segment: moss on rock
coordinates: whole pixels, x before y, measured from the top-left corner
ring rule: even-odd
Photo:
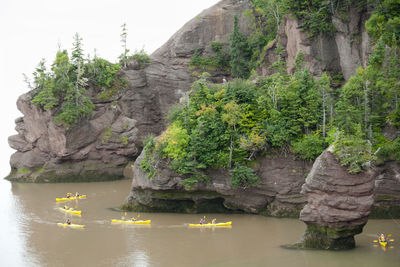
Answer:
[[[358,234],[362,232],[363,225],[355,228],[336,228],[324,226],[320,226],[314,225],[309,224],[303,237],[298,243],[290,245],[285,245],[281,247],[292,249],[311,249],[334,250],[344,250],[351,249],[355,247],[355,242],[354,235]]]
[[[395,205],[396,204],[392,204],[390,205],[374,205],[371,210],[369,217],[371,219],[399,219],[400,217],[400,206],[399,204]]]
[[[43,183],[76,182],[86,182],[120,180],[125,178],[123,174],[115,171],[116,165],[110,164],[83,165],[79,166],[68,163],[57,165],[57,169],[41,167],[29,168],[24,168],[20,169],[16,168],[12,168],[11,172],[5,179],[15,182]]]
[[[121,206],[120,208],[127,211],[146,212],[166,212],[189,213],[236,213],[241,211],[229,209],[223,205],[224,199],[221,195],[215,192],[201,191],[190,192],[174,191],[157,191],[135,190],[135,199]]]

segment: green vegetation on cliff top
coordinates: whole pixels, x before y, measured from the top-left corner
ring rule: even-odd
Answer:
[[[96,97],[100,99],[107,100],[115,96],[123,89],[127,86],[127,82],[123,77],[121,67],[126,67],[129,60],[134,59],[141,69],[150,63],[150,57],[142,50],[136,52],[132,55],[128,55],[129,50],[126,47],[126,40],[127,34],[125,25],[124,23],[121,38],[124,50],[120,57],[121,61],[118,63],[112,63],[102,58],[97,57],[96,52],[92,59],[89,54],[85,59],[83,48],[82,39],[77,33],[74,37],[73,49],[70,57],[67,51],[59,49],[49,71],[47,69],[44,60],[41,60],[38,66],[33,73],[33,78],[32,85],[27,78],[29,88],[33,90],[34,95],[31,102],[41,107],[44,110],[51,110],[55,117],[55,122],[68,128],[76,123],[80,120],[90,115],[94,109],[92,98]],[[93,93],[89,96],[88,89],[92,89]]]
[[[384,16],[381,24],[375,27],[389,27],[392,31],[392,39],[385,39],[386,32],[380,36],[371,23],[367,23],[369,32],[373,32],[376,43],[366,68],[359,67],[355,75],[340,89],[331,89],[333,83],[326,73],[316,80],[305,65],[302,53],[297,56],[294,74],[287,74],[285,63],[282,59],[284,50],[278,45],[276,51],[277,62],[271,66],[275,73],[269,76],[250,81],[237,79],[225,84],[209,84],[205,74],[193,84],[188,103],[174,107],[170,115],[171,123],[155,144],[155,152],[158,156],[169,159],[169,166],[179,174],[198,175],[204,168],[229,168],[235,178],[231,180],[234,186],[245,187],[257,184],[256,175],[245,169],[257,156],[274,151],[297,153],[301,158],[312,161],[330,144],[336,145],[334,152],[344,166],[348,166],[351,173],[356,173],[368,168],[376,158],[399,159],[398,147],[399,139],[391,140],[384,137],[383,130],[387,125],[397,130],[400,124],[398,96],[400,92],[400,67],[397,26],[393,26],[399,17],[398,15]],[[237,32],[237,18],[231,38],[231,48],[235,46],[234,42],[243,42],[243,38],[233,38]],[[345,7],[350,3],[338,1],[335,5]],[[394,6],[393,1],[383,1],[387,5]],[[373,15],[383,13],[381,9],[377,9]],[[327,3],[318,0],[315,5]],[[233,74],[232,55],[231,51],[231,70]],[[237,73],[249,73],[242,69]],[[195,184],[193,178],[187,184]],[[235,77],[247,77],[240,75],[233,75]],[[304,8],[303,4],[296,8]],[[274,4],[279,1],[269,1]]]

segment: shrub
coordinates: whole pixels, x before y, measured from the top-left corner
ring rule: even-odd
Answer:
[[[155,169],[151,164],[146,157],[142,159],[139,165],[140,167],[147,175],[146,177],[149,179],[150,179],[154,178],[156,174],[156,170]]]
[[[390,140],[385,140],[385,142],[380,143],[379,146],[380,148],[377,154],[378,158],[384,160],[395,160],[399,162],[400,162],[400,138],[396,138],[396,139],[392,141]]]
[[[304,135],[300,140],[293,142],[292,141],[293,152],[298,153],[301,158],[309,161],[313,161],[322,153],[326,146],[325,146],[323,138],[322,139],[319,135],[313,134],[307,134],[309,135]]]
[[[359,126],[355,135],[346,135],[342,132],[339,132],[336,140],[334,143],[334,149],[333,153],[338,157],[340,162],[342,166],[348,166],[348,173],[358,173],[364,170],[369,169],[371,163],[375,158],[371,151],[372,147],[370,141],[366,140],[361,137],[361,129]]]
[[[141,69],[146,67],[147,66],[151,63],[151,59],[149,55],[148,55],[143,49],[139,51],[135,51],[135,53],[127,58],[130,59],[128,60],[132,59],[136,61]]]
[[[194,189],[194,185],[199,182],[198,181],[196,178],[190,177],[192,178],[188,178],[182,181],[181,180],[181,185],[183,185],[185,189],[185,190],[189,191]]]
[[[104,131],[102,138],[102,142],[103,144],[107,144],[112,135],[111,127],[109,125]]]
[[[252,186],[257,186],[257,185],[259,181],[259,177],[255,174],[254,173],[252,169],[242,165],[238,164],[236,164],[234,169],[231,170],[232,180],[231,178],[231,183],[233,188],[243,188],[245,189]]]
[[[140,161],[139,166],[147,175],[147,178],[150,179],[154,178],[156,174],[156,169],[153,165],[154,159],[153,154],[155,146],[155,142],[154,137],[153,135],[150,135],[145,138],[144,142],[144,147],[143,149],[145,154],[143,159]]]
[[[96,86],[102,91],[111,88],[121,68],[121,64],[114,64],[104,59],[96,57],[91,62],[87,64],[87,69],[88,75],[90,79],[94,84]]]
[[[210,183],[211,181],[211,179],[205,175],[200,173],[199,173],[195,175],[194,175],[189,178],[185,179],[186,180],[181,181],[181,185],[183,185],[185,189],[185,190],[189,191],[194,189],[194,185],[197,183],[201,182],[206,183]]]
[[[161,154],[165,157],[171,158],[173,160],[180,160],[185,158],[186,152],[185,148],[188,146],[190,138],[188,134],[186,129],[182,128],[176,121],[168,127],[166,131],[165,130],[159,138],[158,143],[161,147],[162,145]]]

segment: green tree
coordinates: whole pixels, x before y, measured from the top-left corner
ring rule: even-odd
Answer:
[[[44,110],[49,110],[58,105],[59,101],[57,97],[55,97],[54,92],[54,81],[50,74],[46,71],[45,62],[43,58],[33,73],[33,88],[37,93],[32,100],[32,103],[42,106]]]
[[[339,132],[335,142],[334,143],[334,149],[333,153],[338,157],[340,161],[342,166],[348,166],[349,173],[357,173],[363,170],[367,170],[371,165],[372,161],[375,160],[375,156],[372,152],[372,145],[370,141],[363,138],[363,133],[362,133],[360,125],[355,127],[354,134],[348,135],[342,132]]]
[[[127,32],[126,23],[125,23],[121,25],[122,30],[121,37],[121,41],[123,49],[123,51],[121,55],[119,57],[122,64],[125,69],[127,66],[128,56],[129,50],[127,47]]]
[[[400,2],[397,0],[369,0],[374,6],[374,12],[368,20],[365,25],[368,32],[376,41],[382,38],[386,45],[400,45]]]
[[[310,133],[312,134],[305,135],[300,139],[299,140],[292,143],[293,151],[294,152],[300,155],[301,158],[309,161],[313,161],[322,153],[326,146],[324,144],[324,139],[321,138],[319,134],[314,133]]]
[[[73,46],[71,56],[71,60],[74,66],[77,68],[79,64],[80,65],[83,64],[84,59],[83,56],[84,54],[82,46],[83,46],[82,41],[82,39],[77,32],[76,34],[75,32]]]
[[[165,156],[174,160],[181,160],[185,158],[186,154],[186,148],[189,143],[190,137],[187,132],[187,130],[183,128],[176,122],[174,122],[162,133],[156,145],[156,150],[159,145],[164,156]]]
[[[234,26],[233,31],[230,37],[230,55],[231,61],[230,59],[231,72],[232,76],[238,78],[243,78],[247,79],[250,74],[250,70],[249,61],[251,57],[251,52],[248,45],[246,37],[240,32],[237,15],[235,15],[234,20]]]
[[[254,173],[252,169],[242,165],[238,164],[236,164],[234,169],[231,170],[232,180],[231,178],[231,183],[233,188],[241,188],[245,189],[253,186],[257,186],[259,181],[259,177],[255,174]]]
[[[233,100],[225,104],[224,109],[225,113],[223,114],[222,115],[222,122],[223,120],[227,124],[230,129],[229,133],[230,137],[229,154],[229,169],[232,165],[232,155],[234,147],[235,139],[236,138],[238,133],[236,127],[240,120],[241,110],[240,111],[240,106]]]
[[[322,118],[323,116],[322,123],[323,138],[325,141],[326,135],[326,130],[327,118],[326,120],[327,114],[327,110],[329,106],[332,101],[330,93],[331,91],[330,84],[330,80],[327,74],[323,72],[323,75],[318,79],[317,84],[317,85],[322,97]]]

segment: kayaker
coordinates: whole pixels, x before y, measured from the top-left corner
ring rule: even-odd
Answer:
[[[134,216],[133,218],[132,216],[131,221],[136,221],[137,220]]]
[[[68,206],[64,205],[63,209],[64,208],[66,211],[68,208]]]
[[[204,221],[203,222],[203,218],[200,219],[200,224],[202,225]]]
[[[79,197],[80,196],[78,192],[76,192],[75,195],[75,197]]]
[[[216,219],[215,218],[212,220],[212,224],[215,224],[216,223]]]
[[[386,240],[386,236],[382,233],[379,237],[379,241],[381,242],[385,242]]]
[[[67,219],[67,220],[66,224],[70,225],[71,223],[70,219]]]

